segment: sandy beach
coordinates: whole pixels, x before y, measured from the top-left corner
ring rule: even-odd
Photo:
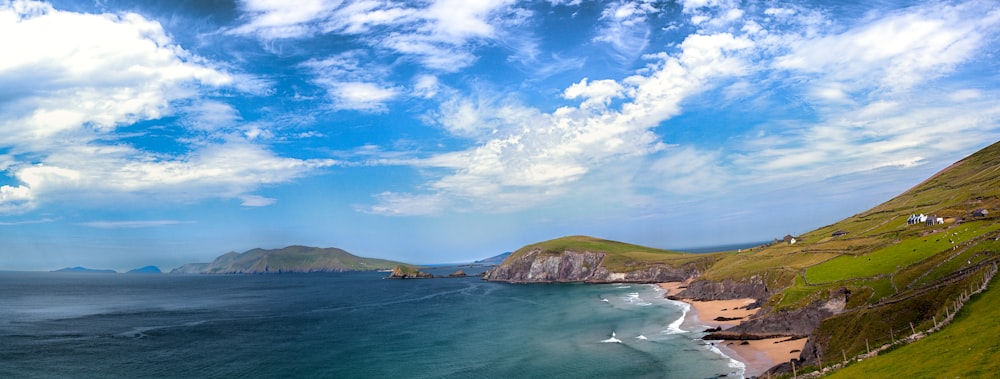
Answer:
[[[785,337],[748,341],[724,341],[715,343],[725,354],[744,363],[746,366],[745,377],[758,376],[771,367],[798,357],[807,340],[803,338],[795,340],[790,340]],[[700,326],[719,327],[725,330],[738,324],[755,314],[760,309],[746,310],[746,306],[753,303],[754,299],[742,299],[707,301],[696,301],[685,299],[680,299],[685,303],[690,304],[692,309],[684,323]],[[666,290],[666,295],[674,295],[681,291],[686,284],[681,282],[659,283],[660,287]]]

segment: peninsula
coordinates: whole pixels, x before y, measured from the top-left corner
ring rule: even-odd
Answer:
[[[253,249],[242,253],[232,252],[220,256],[209,263],[190,263],[174,269],[170,273],[179,274],[251,274],[363,271],[390,270],[398,266],[411,267],[407,264],[388,260],[360,257],[337,248],[322,248],[302,246],[289,246],[281,249]]]

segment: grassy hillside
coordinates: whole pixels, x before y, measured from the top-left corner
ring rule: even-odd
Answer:
[[[359,257],[337,248],[320,248],[301,246],[290,246],[285,248],[273,250],[255,249],[242,253],[233,252],[222,255],[202,270],[207,273],[245,273],[290,272],[341,271],[357,271],[388,270],[400,265],[409,266],[402,263],[386,260]]]
[[[719,254],[691,254],[672,251],[585,236],[568,236],[525,246],[511,254],[506,260],[512,260],[522,256],[532,251],[539,250],[544,254],[557,255],[565,251],[585,252],[585,251],[606,253],[603,265],[613,272],[625,272],[642,269],[651,265],[660,264],[680,265],[702,259],[715,257]]]
[[[1000,305],[1000,291],[992,288],[974,297],[956,316],[951,325],[919,341],[882,354],[878,357],[853,364],[829,376],[829,378],[859,378],[882,377],[917,378],[924,377],[955,378],[978,378],[995,377],[1000,371],[1000,349],[1000,323],[996,319]]]
[[[717,280],[729,278],[738,279],[764,274],[773,279],[775,288],[789,288],[771,299],[772,306],[795,307],[812,300],[834,287],[846,287],[857,293],[869,293],[868,303],[873,303],[915,287],[931,283],[924,271],[946,266],[934,275],[939,276],[948,270],[955,271],[995,255],[995,242],[1000,225],[993,216],[975,217],[973,213],[976,209],[1000,210],[1000,144],[994,144],[958,162],[904,193],[870,210],[799,236],[796,244],[776,244],[765,249],[728,255],[705,274],[706,278]],[[906,219],[913,214],[933,215],[946,220],[944,225],[907,225]]]
[[[796,244],[779,243],[763,249],[727,255],[705,273],[705,277],[713,280],[745,278],[763,274],[774,288],[784,288],[767,299],[772,311],[798,308],[829,297],[835,291],[846,290],[850,294],[846,312],[824,320],[812,338],[828,363],[867,352],[867,348],[891,343],[916,331],[931,329],[949,314],[949,309],[992,274],[993,267],[1000,259],[1000,221],[995,217],[1000,208],[1000,146],[998,142],[958,162],[902,194],[865,212],[797,237]],[[933,367],[953,365],[925,348],[913,348],[916,355],[896,355],[899,366],[917,359],[927,366],[915,366],[914,375],[901,375],[889,367],[878,376],[914,376],[955,377],[947,375],[928,374]],[[957,326],[972,346],[997,346],[995,342],[986,341],[988,333],[974,332],[972,326]],[[907,218],[915,213],[943,218],[944,224],[907,224]],[[1000,312],[983,307],[982,311],[993,317]],[[983,216],[976,213],[980,208],[994,213]],[[1000,357],[994,347],[991,360]],[[862,371],[849,371],[860,377]],[[984,297],[999,296],[988,292]],[[914,346],[928,343],[920,340]]]

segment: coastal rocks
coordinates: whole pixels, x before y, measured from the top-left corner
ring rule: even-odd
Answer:
[[[418,279],[433,278],[434,276],[428,273],[422,272],[412,267],[399,265],[399,266],[394,267],[389,276],[385,277],[388,279]]]
[[[486,272],[484,276],[486,280],[516,283],[578,282],[601,283],[623,282],[644,283],[679,281],[698,274],[693,264],[677,267],[662,265],[652,265],[648,267],[628,272],[612,272],[601,265],[607,254],[599,252],[583,251],[564,251],[558,254],[545,253],[539,248],[513,259],[509,259],[493,269]]]
[[[685,289],[676,295],[677,297],[700,301],[723,300],[738,299],[742,298],[765,299],[769,295],[767,286],[759,276],[755,276],[743,281],[736,281],[729,279],[717,282],[700,279],[687,284]]]
[[[827,300],[818,300],[800,308],[789,310],[778,310],[744,321],[738,325],[723,331],[714,332],[703,338],[707,339],[730,340],[741,340],[770,338],[776,336],[789,336],[804,337],[812,334],[824,319],[843,312],[845,308],[850,292],[845,289],[833,291]]]
[[[456,278],[459,277],[465,277],[468,275],[462,270],[460,269],[455,272],[451,274],[448,275],[448,277]]]

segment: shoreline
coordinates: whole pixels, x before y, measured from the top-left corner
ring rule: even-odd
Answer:
[[[752,377],[760,375],[772,367],[798,357],[807,340],[806,338],[791,340],[787,337],[774,338],[748,341],[729,340],[715,341],[706,341],[722,355],[744,364],[744,377]],[[724,330],[737,325],[757,313],[760,309],[746,310],[746,306],[753,303],[755,299],[744,299],[701,301],[686,299],[675,299],[689,305],[689,311],[685,313],[681,325],[687,326],[693,332],[701,332],[708,328],[720,328]],[[681,282],[657,283],[661,289],[665,290],[665,296],[679,293],[687,283]]]

